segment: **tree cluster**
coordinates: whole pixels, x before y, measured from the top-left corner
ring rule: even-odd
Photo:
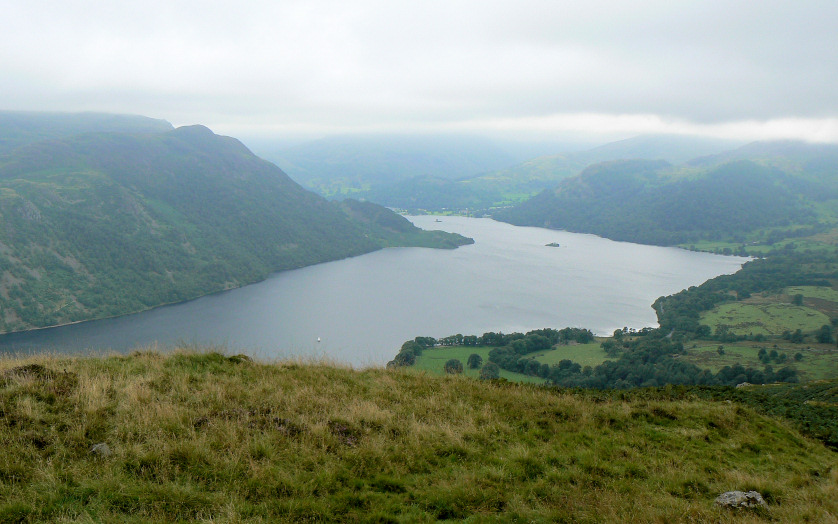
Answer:
[[[563,360],[552,366],[538,362],[534,357],[516,353],[511,346],[493,349],[488,358],[503,369],[546,379],[552,384],[561,386],[605,389],[610,388],[623,389],[637,387],[653,387],[668,384],[707,385],[734,385],[742,383],[793,382],[798,380],[796,369],[785,367],[776,372],[769,366],[762,370],[736,365],[726,367],[715,373],[679,359],[678,355],[684,352],[682,342],[674,342],[659,330],[650,329],[635,335],[634,339],[622,338],[618,343],[611,339],[613,354],[619,356],[614,360],[609,360],[595,367],[584,367],[569,360]]]

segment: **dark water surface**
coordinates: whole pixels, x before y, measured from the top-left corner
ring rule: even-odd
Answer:
[[[638,328],[657,325],[651,304],[658,296],[670,294],[718,275],[735,272],[746,259],[611,241],[594,236],[513,226],[488,219],[422,216],[409,218],[422,228],[457,232],[475,239],[475,244],[450,251],[419,248],[396,248],[277,274],[260,283],[206,297],[129,316],[0,337],[0,351],[56,351],[60,352],[123,351],[158,344],[163,348],[181,343],[221,345],[231,352],[244,352],[261,359],[316,356],[358,366],[383,364],[395,355],[402,342],[418,335],[440,337],[458,333],[479,335],[487,331],[523,331],[546,327],[582,326],[602,335],[624,326]],[[546,247],[547,243],[559,243],[561,247]]]

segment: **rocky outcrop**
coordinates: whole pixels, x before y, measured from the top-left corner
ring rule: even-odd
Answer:
[[[716,498],[715,503],[721,507],[736,508],[750,508],[767,506],[761,494],[755,491],[750,491],[746,492],[740,491],[731,491],[723,493]]]

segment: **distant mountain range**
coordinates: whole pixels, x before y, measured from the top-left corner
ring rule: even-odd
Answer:
[[[596,164],[519,205],[493,213],[496,218],[516,224],[541,226],[593,233],[615,239],[665,245],[707,241],[744,242],[747,236],[760,231],[760,238],[795,237],[803,231],[811,233],[831,228],[838,217],[838,145],[786,141],[754,142],[732,150],[695,158],[677,166],[657,161],[616,161]]]
[[[390,245],[453,247],[469,241],[456,235],[422,231],[385,208],[368,203],[332,203],[300,187],[274,165],[255,156],[236,139],[219,136],[201,125],[174,129],[168,123],[137,117],[42,115],[16,115],[0,133],[9,149],[0,160],[0,332],[33,328],[133,312],[257,281],[272,272],[365,253]],[[94,131],[100,122],[108,132]]]
[[[337,136],[320,139],[281,151],[264,149],[263,155],[283,167],[296,182],[330,196],[349,191],[364,191],[374,187],[395,183],[417,176],[430,176],[448,179],[453,179],[484,172],[515,163],[516,157],[508,153],[492,141],[481,137],[457,135],[442,136],[428,135],[396,135]]]
[[[515,224],[557,228],[593,233],[615,239],[664,245],[722,241],[737,243],[763,241],[799,235],[804,227],[809,234],[828,228],[832,216],[838,217],[838,209],[818,204],[838,197],[838,146],[788,141],[744,143],[734,141],[685,136],[660,135],[636,137],[585,150],[538,157],[512,166],[466,177],[443,176],[430,173],[395,180],[379,177],[351,194],[387,206],[414,211],[483,213]]]
[[[481,210],[520,202],[541,191],[553,187],[564,179],[578,174],[587,167],[600,162],[633,159],[659,159],[678,164],[699,156],[715,154],[739,146],[740,142],[707,138],[664,135],[651,135],[623,140],[580,151],[573,151],[541,156],[485,172],[471,175],[464,173],[456,178],[430,175],[417,176],[409,179],[374,185],[358,195],[384,205],[412,210],[419,209],[434,211],[472,209]]]

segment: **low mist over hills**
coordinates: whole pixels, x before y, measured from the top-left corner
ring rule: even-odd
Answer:
[[[103,113],[61,113],[0,111],[0,154],[8,152],[23,145],[43,140],[61,138],[84,133],[97,132],[150,133],[171,131],[173,127],[168,121],[133,115],[119,115]]]
[[[556,145],[549,154],[525,159],[516,164],[476,174],[463,173],[455,179],[431,175],[423,175],[386,184],[371,185],[369,191],[360,194],[366,198],[384,205],[415,210],[420,209],[435,211],[472,209],[484,210],[494,207],[501,207],[520,202],[543,190],[552,188],[562,180],[578,174],[587,167],[601,162],[631,159],[665,160],[676,165],[696,157],[720,153],[741,145],[740,142],[691,136],[665,135],[647,135],[613,142],[587,149]]]
[[[263,142],[256,142],[263,156],[283,167],[294,180],[325,195],[335,195],[351,191],[362,191],[419,176],[430,176],[452,179],[473,175],[513,164],[520,159],[489,139],[465,135],[394,135],[335,136],[317,140],[279,151]]]
[[[455,235],[422,233],[401,217],[379,207],[355,209],[353,213],[300,187],[274,165],[255,156],[236,139],[219,136],[201,125],[149,133],[96,132],[28,143],[0,157],[0,218],[5,226],[0,233],[0,331],[17,330],[133,312],[257,281],[272,272],[365,253],[389,245],[436,245],[453,247],[467,240]],[[67,124],[66,129],[84,127],[86,116],[77,124]],[[40,134],[57,134],[47,129]]]

